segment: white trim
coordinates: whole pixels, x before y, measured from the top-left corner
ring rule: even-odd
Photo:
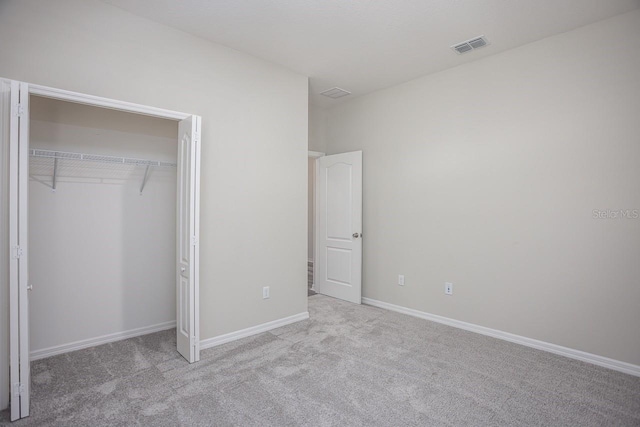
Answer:
[[[405,314],[427,320],[488,336],[545,351],[607,368],[617,371],[640,377],[640,366],[566,347],[513,334],[465,322],[404,307],[369,298],[363,297],[361,303]]]
[[[109,343],[161,331],[171,329],[176,327],[176,321],[169,321],[150,326],[138,328],[126,331],[109,334],[98,337],[87,339],[34,351],[30,352],[30,360],[32,361],[41,359],[56,355]]]
[[[310,314],[307,311],[294,315],[258,325],[244,329],[200,341],[200,348],[201,350],[213,347],[230,342],[269,331],[289,324],[308,319]]]
[[[317,158],[325,156],[325,153],[321,152],[313,151],[309,150],[308,153],[308,157],[311,158]]]
[[[140,114],[157,117],[178,120],[182,120],[193,115],[185,113],[153,107],[122,101],[85,94],[54,88],[39,85],[29,84],[29,93],[34,95],[62,100],[94,106]]]
[[[200,294],[199,290],[200,286],[200,191],[201,180],[200,182],[201,162],[201,146],[202,142],[201,137],[201,116],[193,116],[196,124],[197,137],[193,139],[195,143],[195,159],[193,159],[192,167],[194,168],[195,177],[193,194],[195,199],[194,224],[194,235],[196,239],[194,247],[194,256],[193,260],[194,266],[194,301],[193,314],[194,322],[195,362],[200,361]]]
[[[314,170],[315,174],[314,181],[314,199],[313,203],[314,209],[313,228],[314,242],[314,256],[313,281],[312,290],[317,293],[321,293],[321,286],[318,286],[318,276],[317,269],[315,263],[315,256],[318,256],[320,248],[318,238],[318,219],[319,215],[318,208],[318,185],[320,177],[319,174],[319,156],[315,161]]]
[[[9,337],[9,283],[5,279],[0,286],[0,411],[5,410],[9,404]],[[9,174],[8,168],[9,162],[9,141],[4,141],[4,135],[0,134],[0,171],[2,179],[0,183],[0,206],[2,214],[0,218],[0,241],[9,242],[9,220],[8,216],[9,188],[8,180]],[[0,128],[9,129],[11,116],[11,81],[0,78]],[[7,278],[9,265],[9,245],[3,243],[0,247],[0,277]]]
[[[19,95],[20,83],[16,81],[11,81],[10,107],[11,113],[10,122],[9,143],[8,178],[9,186],[8,190],[9,210],[8,220],[9,224],[9,248],[10,252],[19,245],[18,205],[19,198],[19,120],[16,109],[20,100]],[[18,259],[10,255],[9,260],[9,336],[10,396],[13,396],[15,384],[20,382],[19,323],[19,293],[18,274],[19,264]],[[11,420],[14,421],[20,418],[20,398],[10,398],[10,405]]]
[[[29,282],[28,255],[29,244],[28,233],[28,210],[29,178],[28,174],[29,162],[29,84],[20,81],[20,101],[21,108],[19,124],[19,150],[18,194],[19,198],[18,205],[18,214],[19,220],[18,227],[19,245],[24,254],[18,261],[19,289],[19,312],[20,396],[20,418],[24,418],[30,415],[30,389],[31,385],[29,356],[30,352],[30,347],[28,291]]]

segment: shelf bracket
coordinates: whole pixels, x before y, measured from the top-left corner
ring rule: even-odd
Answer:
[[[141,184],[140,191],[140,195],[142,195],[144,187],[145,187],[148,178],[150,167],[150,165],[147,165],[145,171],[143,179]]]
[[[52,180],[52,191],[54,192],[56,191],[57,179],[58,159],[56,156],[54,159],[54,164]]]

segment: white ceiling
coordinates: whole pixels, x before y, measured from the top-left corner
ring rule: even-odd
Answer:
[[[182,0],[102,0],[130,12],[286,67],[310,77],[310,99],[313,104],[322,107],[334,105],[357,96],[487,56],[632,10],[640,6],[640,0]],[[450,50],[450,45],[484,34],[492,44],[461,56]],[[334,101],[317,94],[335,85],[354,94]]]

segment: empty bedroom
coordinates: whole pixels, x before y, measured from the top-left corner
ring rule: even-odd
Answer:
[[[391,0],[246,0],[0,0],[0,426],[640,426],[640,0]]]

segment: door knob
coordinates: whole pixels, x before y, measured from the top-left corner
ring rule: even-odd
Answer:
[[[31,291],[33,289],[33,285],[29,284],[27,287],[27,290]]]
[[[354,238],[358,238],[362,236],[362,235],[356,232],[357,233],[353,233],[352,237]]]

